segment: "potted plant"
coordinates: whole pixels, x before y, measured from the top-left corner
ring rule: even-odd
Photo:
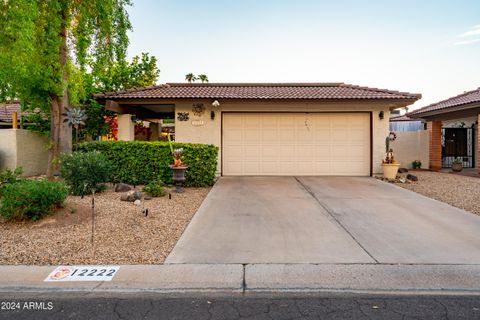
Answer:
[[[383,174],[384,178],[391,180],[393,180],[396,178],[400,164],[394,158],[392,148],[388,150],[386,158],[382,161]]]
[[[412,168],[415,169],[420,169],[422,165],[421,161],[419,160],[414,160],[412,163]]]
[[[181,159],[183,151],[182,147],[174,150],[171,142],[170,135],[168,135],[168,138],[173,158],[173,164],[169,166],[172,169],[173,173],[173,179],[175,186],[175,192],[180,193],[184,193],[183,184],[185,180],[185,172],[187,168],[188,170],[188,166],[182,165],[182,161]]]
[[[393,151],[394,150],[390,148],[390,141],[393,141],[395,138],[390,135],[386,138],[386,156],[384,160],[382,160],[383,177],[389,180],[393,180],[396,178],[400,164],[394,158]]]
[[[452,171],[455,172],[461,172],[463,169],[463,163],[462,158],[458,157],[452,161]]]

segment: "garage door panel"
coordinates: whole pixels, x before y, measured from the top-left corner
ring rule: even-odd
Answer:
[[[278,135],[279,140],[283,143],[294,142],[296,141],[296,137],[295,135],[296,131],[293,129],[285,129],[283,130],[279,130]]]
[[[231,129],[224,130],[224,138],[226,141],[235,142],[241,142],[243,139],[243,129],[235,129],[229,128]]]
[[[258,159],[259,155],[262,149],[260,146],[256,145],[245,145],[243,148],[243,157],[247,159],[250,158],[256,158],[258,162]]]
[[[320,160],[330,159],[331,157],[331,153],[330,148],[331,148],[330,144],[326,145],[321,145],[317,144],[314,148],[315,153],[315,157]]]
[[[275,130],[271,129],[266,129],[264,127],[260,136],[262,141],[269,143],[274,143],[276,144],[278,140],[278,131],[276,128]]]
[[[370,118],[368,113],[351,114],[347,113],[312,113],[306,114],[298,113],[239,113],[231,114],[225,113],[223,117],[223,175],[370,175]]]

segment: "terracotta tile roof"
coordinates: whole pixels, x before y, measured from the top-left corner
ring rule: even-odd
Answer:
[[[417,119],[413,119],[409,117],[405,114],[403,115],[401,115],[391,116],[390,119],[391,122],[410,121],[420,121]]]
[[[192,98],[201,99],[395,99],[410,100],[414,101],[420,99],[422,95],[376,88],[363,87],[341,83],[207,83],[203,84],[199,83],[168,83],[162,85],[94,95],[96,99],[188,99]]]
[[[428,112],[436,111],[454,107],[470,104],[476,103],[480,103],[480,87],[475,90],[469,91],[448,99],[438,102],[416,110],[412,111],[407,114],[410,116],[415,116],[417,117]]]
[[[11,103],[0,103],[0,122],[11,122],[12,120],[12,113],[14,112],[18,112],[16,113],[20,114],[20,103],[16,101],[15,101]]]

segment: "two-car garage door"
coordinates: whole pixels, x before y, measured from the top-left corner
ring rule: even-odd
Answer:
[[[223,175],[339,175],[366,176],[370,175],[370,113],[224,113],[222,127],[222,167]]]

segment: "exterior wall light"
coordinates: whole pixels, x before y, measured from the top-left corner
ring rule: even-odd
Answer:
[[[379,113],[379,119],[382,120],[384,119],[384,113],[385,112],[381,111]]]
[[[214,100],[212,103],[212,106],[216,108],[220,106],[220,102],[219,104],[218,100]]]

